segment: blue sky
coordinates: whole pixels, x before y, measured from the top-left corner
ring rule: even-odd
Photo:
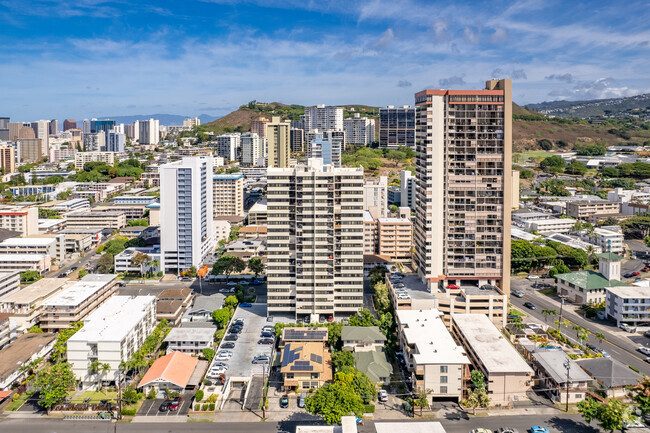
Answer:
[[[578,1],[552,0],[507,2],[503,1],[339,0],[328,1],[304,0],[184,0],[151,2],[87,0],[0,0],[0,115],[9,115],[16,121],[56,118],[162,113],[190,115],[206,114],[221,115],[251,100],[306,104],[412,104],[414,92],[427,88],[482,88],[484,80],[495,77],[513,77],[514,100],[520,104],[558,99],[587,99],[633,95],[650,91],[650,3],[646,1]]]

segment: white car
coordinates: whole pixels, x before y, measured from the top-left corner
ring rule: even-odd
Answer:
[[[209,377],[215,377],[221,374],[222,374],[226,373],[227,369],[228,368],[222,367],[217,367],[210,370],[210,372],[208,374]]]
[[[216,356],[214,359],[217,361],[228,361],[233,356],[231,355],[219,355],[221,356]]]
[[[637,352],[638,351],[645,355],[650,355],[650,348],[644,347],[645,346],[641,346],[637,348]]]
[[[386,391],[382,389],[378,391],[378,400],[381,402],[387,402],[388,398],[388,395]]]
[[[228,282],[227,285],[230,286],[235,286],[239,283],[232,281],[230,282]]]
[[[229,350],[221,350],[215,355],[218,357],[222,356],[226,356],[231,357],[233,354],[233,352]]]
[[[526,278],[530,280],[535,280],[540,278],[539,276],[535,275],[530,275]]]

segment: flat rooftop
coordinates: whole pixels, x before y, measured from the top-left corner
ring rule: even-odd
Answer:
[[[650,287],[642,285],[635,285],[633,286],[624,286],[610,287],[606,288],[606,290],[613,293],[617,296],[622,298],[639,299],[646,299],[650,298]]]
[[[44,259],[47,255],[35,254],[0,254],[0,262],[32,262],[37,262]]]
[[[442,313],[436,309],[429,310],[397,310],[396,313],[401,330],[407,343],[415,346],[415,352],[413,358],[418,365],[431,364],[470,364],[463,347],[456,344],[441,318]]]
[[[546,219],[532,220],[526,222],[528,225],[533,224],[540,226],[545,226],[561,224],[568,225],[575,224],[576,220],[569,218],[550,218]]]
[[[99,307],[84,320],[84,326],[67,341],[121,341],[142,319],[146,312],[147,306],[155,304],[155,296],[118,296],[112,297]]]
[[[510,343],[485,314],[454,314],[452,317],[454,324],[467,341],[467,342],[486,369],[488,373],[534,373],[529,366]]]
[[[69,287],[75,283],[66,279],[58,278],[44,278],[35,282],[18,291],[0,298],[0,304],[7,303],[11,303],[20,305],[29,304],[48,297],[60,290]]]
[[[45,306],[69,306],[73,307],[82,303],[115,279],[117,275],[105,274],[91,274],[86,276],[80,281],[76,283],[49,299],[42,304]]]
[[[11,238],[0,242],[0,246],[26,246],[45,247],[57,242],[57,239],[54,237],[26,237],[24,238]]]
[[[212,341],[215,332],[215,328],[184,328],[175,328],[171,329],[164,341],[170,342],[171,341]]]
[[[56,334],[50,333],[27,333],[21,335],[14,341],[0,350],[0,359],[3,359],[0,363],[0,379],[6,378],[16,370],[29,361],[33,355],[39,352],[56,338]]]

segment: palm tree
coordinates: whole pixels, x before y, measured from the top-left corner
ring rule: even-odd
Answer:
[[[98,381],[98,385],[97,389],[99,390],[101,388],[100,384],[100,380],[99,371],[101,366],[100,362],[96,359],[89,364],[89,372],[92,374],[97,374]]]
[[[570,324],[566,319],[560,321],[558,320],[554,322],[554,323],[558,325],[558,330],[560,337],[562,334],[561,329],[562,327],[566,327],[568,328]]]
[[[594,334],[594,337],[598,339],[599,343],[601,343],[606,340],[606,336],[602,333],[599,332]]]
[[[542,312],[545,318],[545,321],[547,321],[547,317],[550,316],[557,316],[558,314],[558,312],[556,310],[552,309],[543,309]]]
[[[111,369],[110,364],[106,363],[102,363],[100,367],[101,375],[102,379],[110,370]]]
[[[135,254],[135,256],[131,259],[131,263],[133,266],[140,267],[140,273],[144,283],[145,276],[144,273],[144,268],[145,264],[151,260],[151,257],[146,254],[139,252]]]
[[[153,274],[153,269],[154,269],[158,268],[159,264],[160,264],[158,259],[154,259],[147,263],[147,265]]]

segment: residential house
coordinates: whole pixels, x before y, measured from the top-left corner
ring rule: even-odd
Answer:
[[[199,362],[196,358],[181,352],[175,351],[159,358],[152,364],[138,384],[138,388],[147,394],[152,389],[157,393],[168,391],[183,393],[188,386],[192,386],[191,381]]]
[[[577,360],[578,365],[590,375],[601,390],[609,398],[619,398],[626,397],[630,394],[629,387],[633,387],[639,383],[643,379],[642,375],[632,370],[627,366],[618,361],[611,358],[590,358]]]
[[[167,342],[167,354],[176,351],[188,354],[195,355],[200,355],[204,349],[212,348],[213,345],[215,329],[211,327],[209,328],[195,328],[182,327],[178,328],[172,328],[164,341]]]
[[[283,378],[283,385],[285,390],[293,389],[304,392],[310,389],[316,389],[332,379],[332,372],[331,357],[329,352],[321,342],[313,342],[297,343],[293,343],[287,343],[282,350],[280,371]]]
[[[554,403],[567,403],[567,383],[568,385],[568,399],[569,403],[578,403],[584,399],[592,381],[591,377],[573,360],[562,350],[545,350],[541,349],[530,354],[533,362],[533,367],[539,387],[544,390]]]

